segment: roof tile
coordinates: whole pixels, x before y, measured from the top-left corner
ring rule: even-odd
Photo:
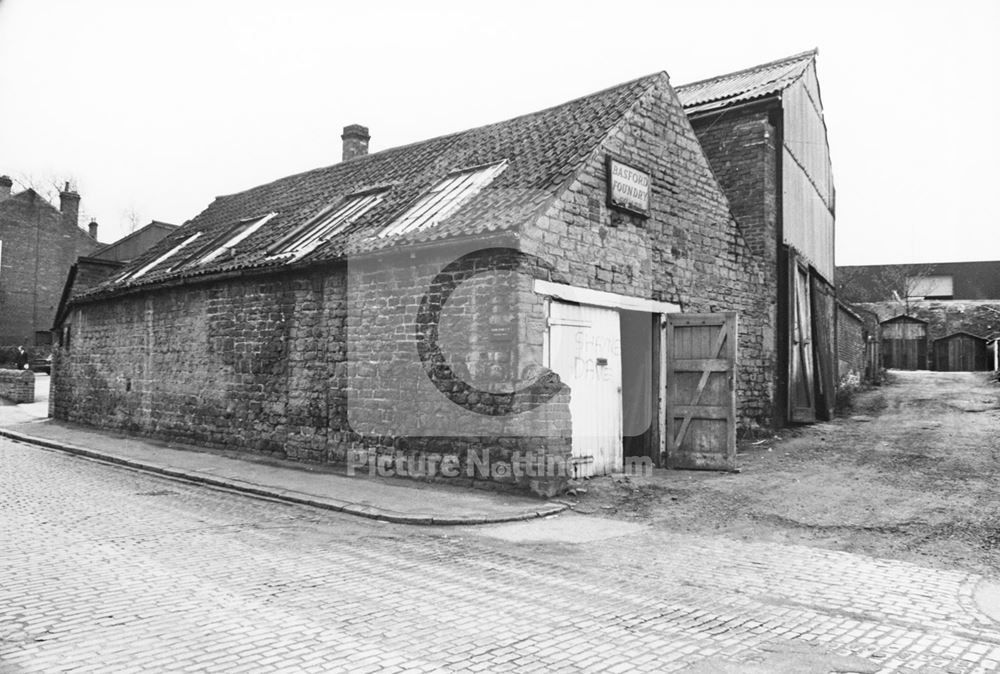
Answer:
[[[664,74],[656,73],[538,112],[473,129],[375,153],[330,166],[287,177],[239,193],[218,197],[208,208],[127,266],[117,278],[139,269],[197,231],[203,233],[201,240],[209,242],[241,220],[274,212],[278,215],[234,249],[232,256],[192,269],[169,271],[169,264],[145,274],[135,281],[117,282],[113,279],[95,289],[91,294],[112,294],[128,288],[149,285],[169,279],[257,267],[284,266],[287,261],[270,259],[267,252],[275,242],[328,206],[351,194],[376,187],[389,186],[385,199],[331,240],[292,264],[342,258],[346,254],[515,228],[535,214],[633,105]],[[379,238],[377,234],[427,190],[452,171],[508,160],[508,168],[459,210],[434,227],[397,236]]]

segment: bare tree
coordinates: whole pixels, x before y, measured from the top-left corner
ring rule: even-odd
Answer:
[[[838,271],[838,293],[841,299],[849,303],[866,302],[897,302],[903,305],[905,315],[909,313],[911,299],[922,298],[927,287],[928,279],[936,273],[932,265],[904,264],[862,268],[843,268]]]
[[[58,206],[60,193],[65,190],[76,191],[77,181],[71,174],[48,174],[41,176],[34,174],[21,172],[12,177],[13,182],[22,190],[31,189],[51,203]]]
[[[133,205],[123,212],[123,218],[127,226],[128,232],[132,233],[139,229],[142,225],[143,219],[139,211]]]

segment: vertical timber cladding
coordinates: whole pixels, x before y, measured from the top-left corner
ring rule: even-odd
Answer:
[[[829,420],[833,418],[835,403],[836,371],[837,366],[835,348],[836,318],[836,300],[833,288],[814,271],[810,274],[810,286],[812,306],[812,331],[814,340],[816,413],[817,417],[823,420]]]
[[[736,450],[736,397],[735,380],[737,353],[737,316],[735,312],[707,314],[673,314],[666,317],[665,351],[666,355],[666,435],[667,466],[673,468],[716,469],[729,470],[735,468]]]
[[[940,371],[982,371],[990,369],[986,340],[969,333],[959,332],[934,341],[934,354],[936,369]]]
[[[927,323],[920,319],[903,315],[881,322],[883,366],[888,369],[918,370],[927,368]]]

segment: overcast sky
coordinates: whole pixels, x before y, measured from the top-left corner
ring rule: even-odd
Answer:
[[[214,197],[340,160],[342,126],[356,122],[370,127],[372,152],[530,112],[664,69],[675,86],[819,47],[818,69],[837,190],[837,263],[842,264],[1000,259],[1000,221],[994,199],[1000,187],[1000,39],[1000,1],[954,0],[947,2],[667,2],[615,1],[391,2],[258,1],[0,0],[0,174],[49,188],[55,180],[73,179],[82,197],[81,212],[98,220],[102,242],[116,239],[128,232],[130,217],[181,224],[203,210]]]

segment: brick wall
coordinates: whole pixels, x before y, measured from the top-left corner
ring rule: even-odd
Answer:
[[[713,171],[724,191],[733,213],[752,252],[763,262],[768,275],[768,282],[772,283],[777,264],[778,226],[778,203],[776,146],[777,134],[767,109],[727,111],[721,115],[711,115],[694,119],[693,127]]]
[[[0,344],[34,344],[35,332],[49,330],[52,326],[56,309],[70,268],[78,256],[88,254],[98,247],[97,242],[81,229],[67,222],[61,213],[33,192],[27,191],[0,202],[0,239],[3,243],[0,276]]]
[[[569,186],[564,198],[556,199],[535,228],[524,232],[524,250],[550,260],[568,284],[680,304],[683,312],[739,311],[738,412],[742,426],[770,423],[775,367],[775,308],[773,283],[749,248],[702,153],[698,140],[671,89],[656,88],[590,159]],[[605,207],[605,157],[609,153],[634,166],[651,171],[653,182],[651,216],[644,220]],[[542,331],[536,327],[524,335],[540,353]],[[530,316],[537,326],[544,325],[544,318],[537,310]],[[663,151],[674,144],[676,151]]]
[[[864,322],[852,313],[839,306],[838,305],[837,329],[838,380],[849,376],[863,377],[866,367],[865,360],[865,331]]]
[[[4,369],[0,369],[0,397],[14,403],[34,403],[35,379],[34,373],[30,371]]]

